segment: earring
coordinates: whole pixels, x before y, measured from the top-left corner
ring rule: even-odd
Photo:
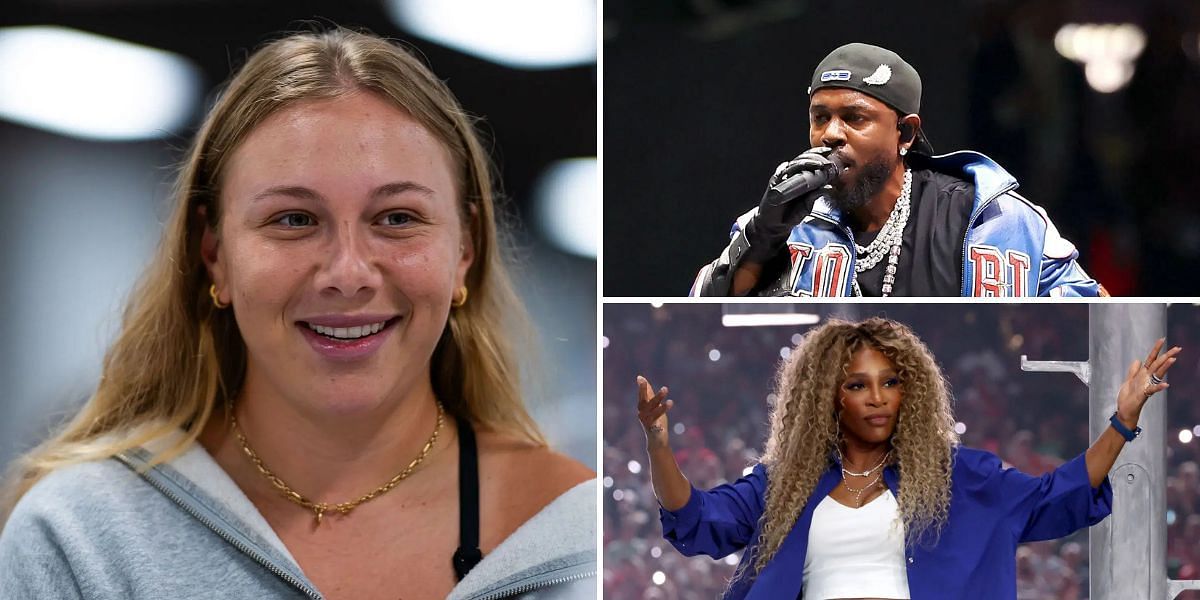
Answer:
[[[215,283],[211,285],[209,292],[214,306],[218,309],[222,309],[227,308],[230,304],[222,303],[219,299],[219,295],[216,288]]]
[[[451,306],[454,308],[459,308],[466,304],[468,296],[468,288],[464,285],[456,291],[455,295],[452,297]]]
[[[840,426],[842,410],[836,410],[834,415],[835,425],[835,433],[836,437],[835,439],[840,449],[840,446],[842,439],[841,427]],[[844,398],[838,398],[843,410],[845,407]]]
[[[903,147],[899,149],[899,152],[900,156],[904,156],[908,153],[908,149]]]

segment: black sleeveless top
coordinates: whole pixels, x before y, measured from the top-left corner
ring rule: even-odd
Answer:
[[[479,547],[479,490],[477,445],[474,432],[469,422],[462,418],[455,416],[459,434],[459,490],[460,544],[453,556],[453,565],[459,582],[482,558],[482,553]]]

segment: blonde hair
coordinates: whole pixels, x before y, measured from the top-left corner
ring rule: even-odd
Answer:
[[[21,496],[52,470],[82,462],[106,458],[182,428],[185,434],[176,445],[156,457],[157,462],[170,460],[197,439],[216,407],[233,398],[245,378],[246,349],[230,310],[216,310],[208,294],[210,281],[200,255],[200,235],[206,225],[219,230],[221,179],[229,158],[250,131],[270,115],[303,100],[328,99],[363,91],[382,97],[410,115],[444,145],[450,157],[460,197],[459,213],[474,250],[474,260],[466,276],[471,301],[453,310],[431,360],[433,390],[449,412],[480,426],[544,446],[545,440],[524,407],[520,393],[521,377],[515,346],[530,339],[527,316],[506,271],[498,231],[492,165],[468,116],[447,87],[410,53],[383,39],[340,28],[324,32],[294,34],[271,43],[254,53],[230,81],[203,122],[182,164],[175,188],[173,213],[166,223],[159,248],[124,309],[122,331],[104,358],[101,378],[94,394],[62,429],[14,463],[0,515],[0,524]],[[205,207],[207,224],[199,219],[199,207]]]
[[[930,351],[906,325],[875,317],[857,323],[833,320],[809,332],[777,373],[777,401],[770,418],[771,429],[762,461],[769,473],[765,510],[760,520],[760,536],[752,560],[758,573],[772,559],[810,498],[820,477],[828,470],[839,441],[835,398],[853,354],[867,346],[881,352],[895,365],[902,387],[902,402],[892,442],[893,452],[889,463],[898,466],[900,477],[899,511],[909,545],[921,541],[935,542],[949,513],[952,450],[957,444],[947,385]]]

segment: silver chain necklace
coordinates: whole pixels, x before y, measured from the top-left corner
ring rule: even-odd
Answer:
[[[890,295],[892,291],[901,251],[903,234],[910,214],[911,186],[912,180],[911,169],[906,169],[901,192],[889,217],[874,240],[866,248],[856,243],[857,259],[855,265],[855,278],[853,282],[853,292],[855,296],[863,296],[856,276],[873,268],[886,256],[888,261],[884,274],[881,295],[885,297]]]
[[[885,454],[875,466],[868,470],[860,473],[846,470],[844,456],[842,456],[839,446],[838,451],[839,459],[843,476],[843,485],[847,492],[854,494],[857,507],[863,507],[862,496],[864,492],[873,488],[878,484],[882,477],[882,472],[864,486],[856,489],[851,487],[847,478],[850,476],[861,477],[867,477],[881,468],[890,456],[891,451],[886,452]]]

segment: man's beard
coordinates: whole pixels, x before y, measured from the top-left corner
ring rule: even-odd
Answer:
[[[840,178],[834,181],[830,195],[837,208],[844,213],[851,212],[866,206],[874,195],[884,186],[893,169],[894,165],[888,163],[885,157],[878,157],[874,160],[863,164],[861,171],[857,178],[847,184],[842,182]]]

